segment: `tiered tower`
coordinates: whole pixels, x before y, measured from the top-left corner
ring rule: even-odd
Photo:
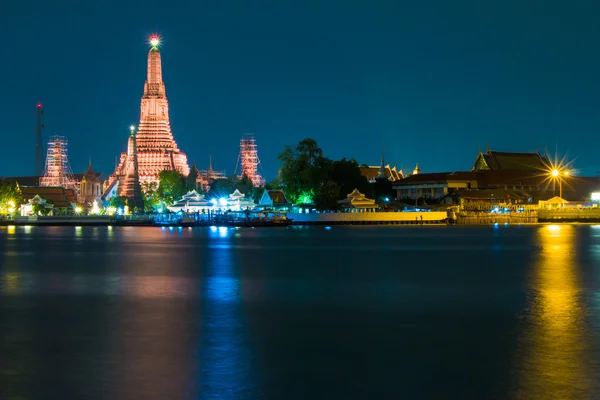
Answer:
[[[130,207],[136,207],[143,211],[143,201],[140,181],[138,167],[138,162],[135,127],[131,126],[130,130],[131,132],[128,141],[128,146],[127,155],[123,167],[122,174],[119,178],[118,195],[129,198]]]
[[[40,179],[40,186],[45,186],[71,188],[76,189],[76,183],[68,161],[68,150],[66,137],[55,135],[49,138],[45,171],[43,175]]]
[[[263,186],[266,182],[258,172],[258,167],[260,162],[257,151],[257,147],[254,136],[251,134],[244,134],[240,141],[240,151],[238,159],[238,166],[236,167],[236,171],[240,168],[241,172],[239,176],[241,178],[245,175],[247,176],[255,187]]]
[[[151,48],[148,55],[147,72],[147,79],[144,86],[144,92],[141,102],[140,122],[135,137],[138,170],[140,183],[153,182],[159,183],[158,174],[164,170],[177,170],[187,177],[190,171],[186,155],[179,150],[172,134],[169,119],[168,103],[165,90],[165,86],[162,80],[162,73],[161,56],[158,49],[160,42],[156,35],[150,38]],[[119,171],[123,171],[123,163],[127,158],[122,155],[120,164],[116,167],[115,176]]]

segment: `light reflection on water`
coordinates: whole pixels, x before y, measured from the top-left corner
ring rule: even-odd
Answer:
[[[575,399],[592,398],[597,389],[593,372],[598,367],[589,356],[589,334],[585,319],[587,315],[584,304],[581,272],[578,264],[576,251],[577,231],[572,225],[548,225],[537,230],[539,243],[542,248],[537,266],[533,269],[532,280],[533,294],[525,327],[520,340],[521,353],[522,358],[518,358],[516,367],[518,384],[517,397],[525,399]]]
[[[73,227],[0,228],[0,399],[6,391],[13,398],[57,397],[68,392],[75,398],[112,398],[116,399],[281,398],[442,398],[555,399],[598,398],[600,321],[600,297],[596,295],[600,280],[600,261],[598,228],[562,225],[541,227],[332,227],[307,227],[277,230],[237,229],[221,227],[184,229]]]

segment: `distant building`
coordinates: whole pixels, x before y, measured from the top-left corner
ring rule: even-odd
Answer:
[[[368,181],[372,183],[379,179],[387,179],[390,181],[395,181],[405,178],[402,170],[397,170],[395,165],[392,169],[389,164],[385,164],[384,157],[383,152],[380,166],[370,166],[364,165],[359,167],[362,175],[366,177]]]
[[[209,159],[209,168],[206,170],[197,170],[195,163],[191,170],[190,175],[195,174],[196,178],[194,180],[196,184],[196,189],[201,191],[208,192],[213,182],[220,179],[225,179],[227,178],[225,170],[214,170],[212,166],[212,156]],[[191,184],[191,179],[187,181]]]
[[[78,191],[78,202],[87,205],[92,205],[94,201],[100,204],[102,193],[102,179],[101,181],[102,174],[94,171],[90,160],[87,171],[82,174],[74,174],[74,177],[77,183]]]

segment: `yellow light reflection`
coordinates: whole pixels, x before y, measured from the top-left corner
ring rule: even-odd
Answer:
[[[9,235],[14,235],[16,230],[16,227],[14,225],[10,225],[7,227],[7,231]]]
[[[551,225],[538,229],[538,237],[541,250],[538,264],[534,272],[532,283],[534,296],[531,301],[529,318],[526,324],[525,334],[521,343],[524,360],[518,364],[520,382],[519,386],[524,398],[557,399],[586,397],[591,395],[593,377],[589,376],[587,340],[585,336],[584,312],[579,301],[580,288],[576,258],[576,228],[571,225]]]
[[[6,272],[2,280],[2,287],[0,293],[8,295],[15,295],[19,293],[19,275],[14,272]]]

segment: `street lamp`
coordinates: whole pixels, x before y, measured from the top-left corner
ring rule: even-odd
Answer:
[[[562,200],[562,183],[563,179],[565,179],[570,176],[570,171],[568,170],[560,170],[555,168],[551,170],[551,176],[555,183],[557,179],[559,183],[559,196]],[[561,206],[562,208],[562,204],[561,202]]]

